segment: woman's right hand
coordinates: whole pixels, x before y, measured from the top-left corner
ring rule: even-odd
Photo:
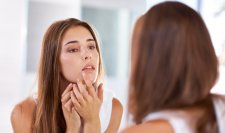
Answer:
[[[100,114],[100,109],[102,104],[103,98],[103,91],[102,84],[98,86],[98,90],[97,94],[96,91],[91,81],[88,76],[84,73],[82,73],[84,82],[83,80],[77,79],[77,85],[73,85],[73,92],[71,96],[72,103],[79,114],[81,116],[84,123],[84,132],[88,132],[87,133],[91,132],[98,133],[96,132],[101,132],[101,126],[99,114]]]
[[[81,119],[79,115],[73,106],[72,100],[71,99],[71,95],[73,86],[71,82],[67,87],[63,93],[61,98],[63,114],[65,119],[67,128],[66,129],[66,133],[76,133],[80,132],[81,124]]]

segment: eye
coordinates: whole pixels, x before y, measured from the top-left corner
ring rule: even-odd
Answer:
[[[94,45],[90,45],[89,48],[91,50],[93,50],[97,47]]]
[[[78,52],[80,50],[76,48],[71,48],[73,49],[69,49],[68,52],[71,53]]]

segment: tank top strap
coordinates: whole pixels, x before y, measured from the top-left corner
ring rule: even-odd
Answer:
[[[103,100],[102,105],[100,109],[100,116],[101,128],[101,132],[103,133],[107,128],[109,124],[111,116],[112,108],[112,102],[114,95],[114,93],[112,91],[105,89],[103,91]]]

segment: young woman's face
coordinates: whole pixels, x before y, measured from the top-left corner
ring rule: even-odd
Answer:
[[[74,82],[75,83],[78,78],[83,80],[82,76],[82,73],[85,73],[93,83],[96,81],[98,75],[99,59],[99,53],[98,53],[96,44],[93,37],[89,31],[85,27],[81,26],[76,26],[69,28],[65,33],[62,38],[61,47],[60,61],[61,69],[61,73],[64,78],[70,82]]]

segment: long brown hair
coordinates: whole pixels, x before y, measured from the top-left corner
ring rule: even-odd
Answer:
[[[97,46],[97,50],[99,54],[100,61],[99,62],[99,70],[97,79],[96,83],[100,81],[98,80],[102,80],[103,72],[102,61],[100,49],[100,45],[95,32],[93,28],[87,23],[73,18],[69,18],[69,19],[58,21],[54,23],[50,26],[45,34],[43,39],[42,48],[39,67],[38,78],[38,102],[35,114],[34,115],[34,124],[33,131],[39,133],[61,133],[66,131],[66,125],[64,117],[62,111],[60,88],[59,89],[60,83],[60,66],[59,59],[61,48],[61,43],[63,34],[70,28],[74,26],[82,26],[89,30],[95,41]]]
[[[188,107],[198,107],[209,112],[213,112],[212,101],[208,100],[210,96],[210,91],[216,80],[218,74],[217,69],[217,59],[207,28],[199,14],[188,6],[178,2],[165,2],[154,6],[145,14],[141,18],[142,23],[140,34],[137,40],[133,44],[132,55],[132,61],[129,96],[129,110],[133,115],[135,123],[141,123],[142,119],[148,114],[157,111],[169,109],[182,109]],[[204,113],[205,120],[215,121],[214,116],[211,114]],[[197,127],[202,131],[205,129],[208,123],[200,122]],[[196,105],[203,105],[201,107]]]

